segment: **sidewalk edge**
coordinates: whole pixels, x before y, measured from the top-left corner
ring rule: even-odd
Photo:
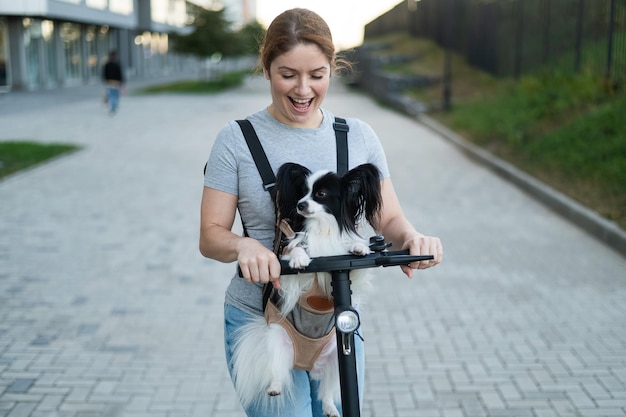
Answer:
[[[508,180],[533,197],[619,253],[626,258],[626,232],[614,223],[604,218],[594,211],[586,207],[567,196],[484,150],[472,144],[439,122],[424,114],[419,114],[416,119],[423,125],[436,132],[475,159],[485,165],[504,178]]]

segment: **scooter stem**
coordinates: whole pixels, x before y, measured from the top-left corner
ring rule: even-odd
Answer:
[[[345,417],[360,417],[359,398],[356,359],[354,345],[354,333],[349,333],[345,334],[336,330],[338,357],[339,371],[341,390],[342,414]],[[349,270],[340,270],[331,272],[332,279],[333,295],[335,311],[339,310],[346,307],[351,307],[351,291],[350,287],[351,283]],[[352,347],[348,352],[343,351],[341,347],[347,343]]]

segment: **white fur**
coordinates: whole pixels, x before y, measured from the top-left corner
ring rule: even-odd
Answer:
[[[258,401],[264,409],[270,410],[274,407],[281,406],[286,399],[293,398],[291,372],[293,361],[293,346],[290,338],[284,329],[278,324],[267,325],[264,317],[260,316],[238,330],[232,361],[234,366],[233,373],[236,389],[238,393],[243,407],[247,408]]]

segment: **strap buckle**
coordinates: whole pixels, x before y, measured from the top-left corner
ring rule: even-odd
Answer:
[[[349,127],[347,123],[340,123],[334,122],[333,125],[334,130],[345,132],[347,132],[349,131]]]

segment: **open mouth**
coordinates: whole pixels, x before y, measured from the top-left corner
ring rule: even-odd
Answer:
[[[311,107],[313,100],[313,98],[309,99],[296,99],[289,97],[290,100],[295,110],[299,112],[307,112]]]

